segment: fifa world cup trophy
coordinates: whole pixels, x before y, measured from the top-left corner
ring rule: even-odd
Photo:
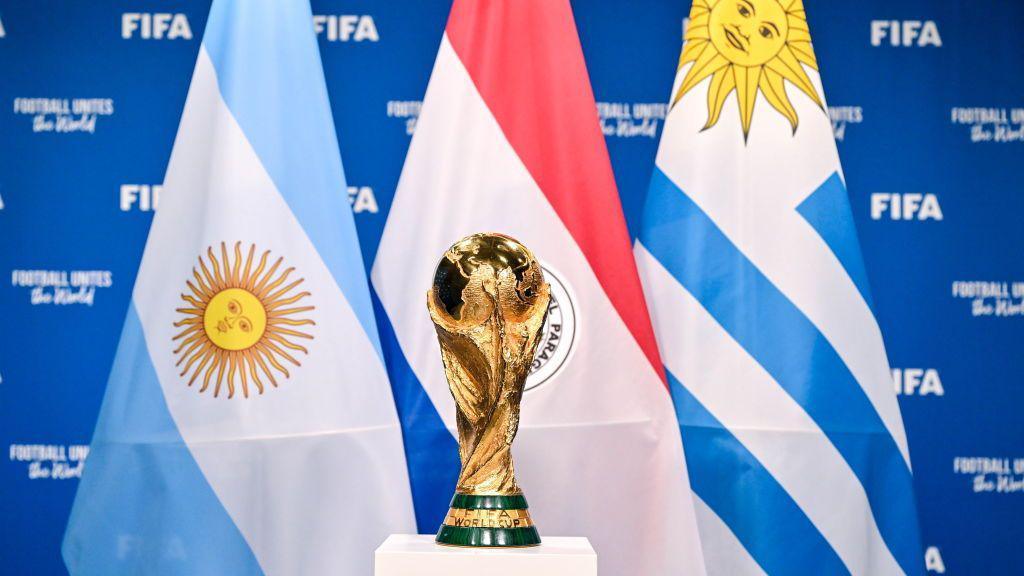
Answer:
[[[450,509],[438,533],[436,542],[447,545],[491,547],[530,546],[540,544],[540,537],[531,520],[525,498],[516,481],[510,446],[517,432],[524,385],[534,357],[550,299],[549,287],[533,254],[519,242],[502,234],[480,233],[461,239],[445,252],[438,265],[428,297],[428,309],[437,332],[446,377],[457,408],[456,418],[462,467]]]

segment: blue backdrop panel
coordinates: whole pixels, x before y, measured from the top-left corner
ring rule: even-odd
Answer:
[[[884,334],[909,436],[927,565],[932,574],[1024,573],[1018,550],[1024,536],[1024,357],[1019,350],[1024,334],[1024,196],[1018,173],[1024,157],[1023,3],[1004,0],[863,0],[856,2],[805,0],[879,321]],[[0,0],[0,355],[0,444],[8,453],[0,469],[0,573],[64,574],[58,550],[91,437],[209,9],[209,1],[68,2]],[[337,192],[352,201],[367,266],[373,260],[451,3],[444,0],[313,0],[313,9],[349,187]],[[573,6],[627,218],[635,232],[649,181],[689,6],[684,0],[575,0]]]

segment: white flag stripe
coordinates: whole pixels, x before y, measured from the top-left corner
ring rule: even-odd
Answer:
[[[881,537],[863,487],[842,456],[815,422],[673,277],[639,242],[635,250],[666,366],[687,388],[764,466],[800,507],[833,548],[853,574],[899,573],[900,569]],[[814,461],[814,474],[808,474],[807,461]],[[866,565],[869,560],[879,564]]]
[[[738,540],[730,529],[721,519],[697,494],[693,493],[694,506],[700,528],[708,576],[766,576],[765,572]]]
[[[728,149],[736,132],[740,130],[738,115],[723,114],[715,130],[699,131],[706,120],[704,106],[687,104],[687,98],[704,98],[705,89],[699,86],[683,98],[666,120],[665,130],[693,134],[690,138],[664,138],[658,152],[658,165],[718,226],[746,257],[822,332],[858,382],[909,464],[909,450],[898,405],[892,401],[892,384],[880,331],[874,315],[834,253],[795,208],[823,183],[839,166],[827,118],[813,121],[824,113],[802,94],[793,94],[793,103],[803,121],[794,138],[772,142],[770,146],[758,145],[759,134],[771,135],[774,130],[789,130],[786,120],[778,113],[758,116],[759,127],[751,132],[745,154],[718,156],[715,166],[707,166],[701,149]],[[768,188],[751,187],[748,181],[752,173],[773,184]],[[764,190],[760,193],[738,194],[736,190]],[[726,101],[727,108],[736,104]]]
[[[164,201],[152,227],[133,296],[146,336],[147,345],[173,418],[212,488],[241,531],[267,574],[293,574],[297,565],[312,574],[336,571],[339,564],[338,541],[348,548],[371,549],[398,525],[414,530],[412,508],[398,422],[385,373],[374,348],[330,272],[275,187],[221,97],[213,67],[205,48],[201,48],[165,183]],[[296,269],[294,278],[304,277],[316,324],[308,329],[315,337],[302,343],[310,353],[300,356],[301,367],[290,366],[293,375],[257,399],[227,399],[199,393],[180,376],[172,343],[180,298],[199,256],[225,242],[231,255],[235,241],[255,244],[258,256],[264,249]],[[313,477],[304,470],[311,462],[317,465]],[[309,529],[320,530],[310,539]],[[338,343],[347,347],[339,354]]]
[[[700,558],[690,495],[680,480],[687,472],[669,396],[662,382],[604,292],[584,255],[509,143],[471,81],[470,75],[444,37],[373,270],[372,279],[407,360],[450,430],[454,428],[454,408],[424,300],[437,260],[408,258],[409,242],[414,240],[419,253],[440,255],[458,238],[473,232],[494,231],[509,234],[534,250],[541,262],[566,279],[578,310],[573,356],[564,364],[556,380],[524,395],[519,433],[514,448],[516,471],[543,534],[582,533],[590,537],[598,551],[621,550],[623,534],[672,534],[672,539],[645,540],[642,554],[606,554],[601,563],[611,574],[654,573],[667,567],[680,574]],[[638,485],[657,492],[657,496],[633,494]],[[593,453],[581,470],[579,454]]]
[[[186,107],[165,183],[166,194],[176,197],[160,209],[167,215],[154,221],[134,295],[157,372],[162,378],[172,411],[177,400],[187,401],[189,409],[175,419],[199,440],[224,440],[223,419],[216,417],[243,410],[244,417],[230,420],[233,434],[247,437],[338,429],[339,418],[345,417],[345,427],[360,428],[398,423],[386,386],[337,386],[325,381],[317,397],[328,398],[335,394],[338,404],[308,403],[309,384],[282,383],[271,401],[259,403],[196,402],[196,393],[181,383],[172,346],[166,345],[179,330],[174,327],[181,294],[199,255],[227,240],[230,253],[234,241],[255,242],[258,249],[272,250],[271,257],[284,256],[284,265],[296,267],[295,277],[305,277],[304,288],[313,292],[316,338],[304,344],[311,352],[303,359],[302,376],[320,374],[322,370],[335,370],[333,380],[386,382],[384,370],[349,304],[265,171],[217,91],[216,78],[208,57],[201,50],[195,73],[192,103],[205,98],[214,99],[214,106]],[[365,402],[365,410],[340,415],[335,407]],[[343,341],[355,362],[343,362],[333,347]],[[193,160],[201,155],[213,158],[206,172],[196,169]],[[237,217],[220,219],[203,215],[232,213]],[[180,278],[179,283],[167,282],[167,277]],[[218,126],[212,137],[210,126]]]

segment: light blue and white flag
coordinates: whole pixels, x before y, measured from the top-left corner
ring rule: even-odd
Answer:
[[[867,281],[801,0],[695,0],[635,252],[679,419],[709,574],[916,574],[923,566],[907,442]]]
[[[308,2],[214,0],[166,176],[162,200],[151,229],[86,466],[65,536],[63,555],[71,574],[369,574],[373,549],[391,532],[411,532],[415,526],[401,434],[383,363],[353,220],[344,193],[346,188]]]

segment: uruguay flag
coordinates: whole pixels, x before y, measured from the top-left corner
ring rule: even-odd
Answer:
[[[373,548],[390,533],[412,531],[414,518],[400,430],[384,366],[346,189],[309,7],[305,2],[214,0],[167,172],[161,205],[153,221],[84,474],[69,521],[62,552],[71,574],[369,574]]]
[[[919,574],[923,567],[907,442],[871,298],[801,0],[694,0],[641,230],[635,252],[681,427],[709,574]]]
[[[455,240],[474,232],[501,232],[519,239],[537,255],[552,290],[552,302],[537,356],[523,396],[519,432],[513,447],[517,475],[542,535],[587,535],[596,547],[604,575],[701,574],[703,567],[680,439],[637,273],[572,13],[568,0],[455,0],[371,275],[392,330],[382,330],[403,426],[420,532],[436,532],[447,510],[459,470],[454,403],[444,373],[435,331],[426,308],[426,296],[438,259]]]

